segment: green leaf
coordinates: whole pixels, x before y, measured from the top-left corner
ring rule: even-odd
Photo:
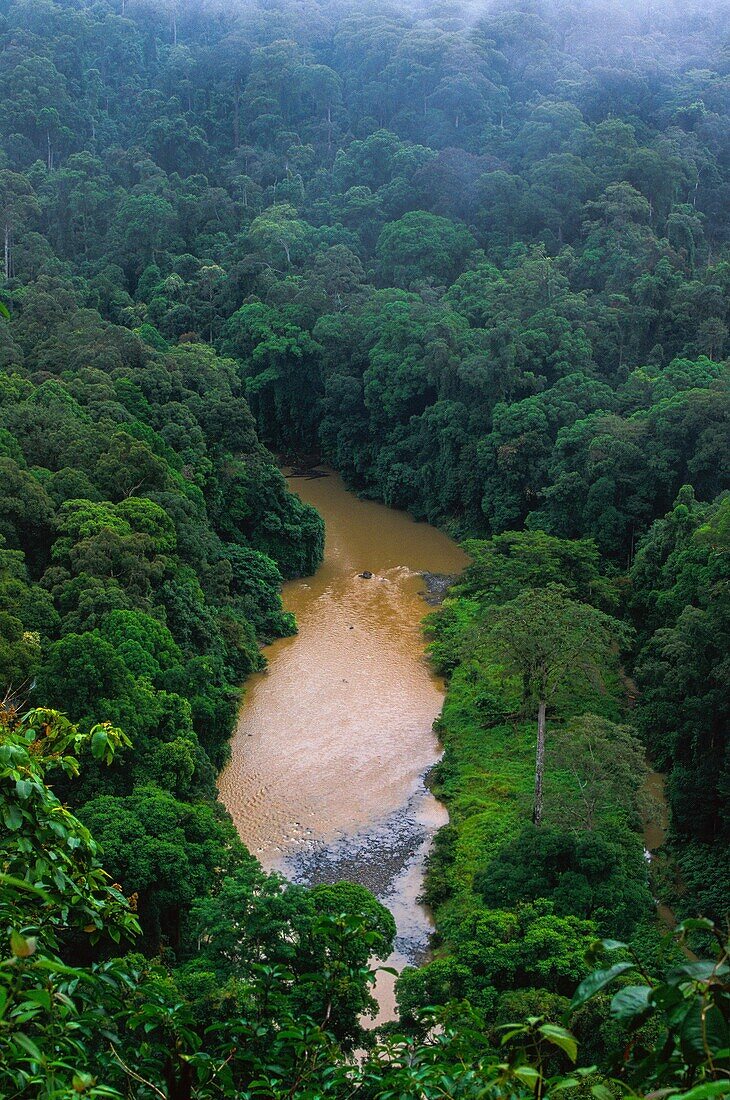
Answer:
[[[633,962],[621,962],[607,969],[597,970],[587,977],[579,986],[570,1004],[570,1010],[574,1010],[584,1004],[619,975],[635,968]]]
[[[34,1042],[27,1036],[23,1033],[16,1033],[13,1040],[20,1046],[37,1062],[42,1063],[43,1059],[41,1052]]]
[[[532,1067],[528,1066],[521,1066],[513,1070],[514,1076],[516,1077],[534,1091],[541,1079],[539,1072]]]
[[[51,998],[49,992],[44,989],[36,989],[28,992],[26,996],[28,1001],[34,1002],[47,1010],[50,1010],[51,1004]]]
[[[578,1048],[576,1039],[570,1032],[556,1025],[548,1024],[544,1024],[539,1029],[539,1033],[549,1042],[563,1050],[572,1062],[576,1061]]]
[[[612,999],[610,1008],[611,1014],[615,1019],[630,1023],[648,1014],[652,1007],[649,1000],[651,989],[647,986],[627,986],[616,993]]]
[[[92,735],[90,744],[92,756],[96,759],[103,759],[109,745],[108,731],[103,728],[96,728]]]
[[[23,820],[23,816],[19,807],[14,804],[8,804],[3,809],[3,820],[7,828],[12,831],[16,831],[21,827]]]
[[[589,965],[595,965],[607,951],[612,951],[628,947],[624,942],[611,939],[600,939],[592,942],[585,956]]]
[[[82,1093],[93,1087],[96,1083],[96,1078],[87,1073],[78,1072],[72,1077],[72,1088],[78,1093]]]
[[[680,1029],[680,1044],[683,1056],[690,1065],[698,1065],[706,1061],[709,1053],[714,1054],[728,1044],[728,1026],[717,1006],[711,1005],[704,1010],[698,999],[691,1006],[685,1016]]]
[[[716,977],[726,975],[730,969],[726,964],[719,964],[710,960],[699,959],[693,962],[688,962],[672,969],[667,977],[670,982],[687,977],[697,981],[704,982]]]
[[[674,1095],[671,1100],[709,1100],[716,1097],[727,1097],[730,1093],[730,1082],[724,1081],[707,1082],[693,1088],[688,1092]]]
[[[54,959],[40,958],[35,960],[33,966],[35,970],[42,970],[54,974],[64,975],[77,980],[87,982],[93,984],[98,980],[95,975],[82,969],[76,969],[59,962]]]
[[[681,922],[672,930],[674,934],[695,930],[700,931],[711,931],[715,928],[712,921],[706,918],[689,918]]]
[[[591,1087],[591,1094],[598,1100],[615,1100],[615,1095],[605,1084],[597,1083]]]
[[[6,885],[35,895],[45,901],[49,900],[47,893],[42,889],[23,880],[0,872],[0,885]]]

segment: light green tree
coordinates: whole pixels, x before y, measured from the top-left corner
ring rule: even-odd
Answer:
[[[613,653],[628,637],[627,627],[593,607],[570,598],[559,585],[551,585],[544,589],[527,588],[516,598],[489,612],[490,621],[486,634],[487,648],[508,673],[522,678],[525,703],[536,713],[537,730],[533,822],[540,825],[543,815],[546,720],[547,709],[567,683],[576,686],[587,681],[600,685]]]

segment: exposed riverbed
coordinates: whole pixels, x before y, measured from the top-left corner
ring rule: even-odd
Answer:
[[[321,479],[292,478],[291,488],[318,509],[326,524],[325,561],[314,577],[287,583],[283,594],[284,606],[295,614],[300,633],[267,646],[268,670],[250,679],[232,743],[232,758],[219,780],[220,791],[244,842],[268,870],[279,870],[295,881],[307,883],[345,879],[365,884],[393,911],[398,927],[396,950],[388,963],[397,968],[423,959],[431,929],[429,914],[416,902],[422,886],[423,863],[434,833],[446,820],[446,812],[424,786],[424,777],[440,753],[432,727],[443,702],[443,685],[426,662],[421,622],[428,609],[423,574],[456,574],[468,560],[458,546],[440,531],[376,503],[361,500],[346,490],[340,478],[332,474]],[[392,980],[383,974],[376,989],[383,1020],[393,1015]]]

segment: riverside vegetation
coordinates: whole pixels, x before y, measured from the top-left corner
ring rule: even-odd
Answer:
[[[334,1097],[389,1098],[672,1095],[701,1100],[730,1093],[728,633],[728,337],[730,153],[727,10],[702,4],[497,0],[493,3],[217,2],[3,0],[0,10],[0,216],[4,269],[0,331],[0,815],[0,911],[5,945],[0,970],[0,1096],[14,1097]],[[393,917],[361,887],[346,883],[305,889],[264,873],[240,842],[215,790],[245,677],[262,666],[259,644],[296,631],[279,598],[281,580],[316,570],[325,538],[319,516],[289,492],[268,448],[308,461],[324,456],[354,488],[463,538],[472,563],[428,623],[431,657],[450,683],[440,729],[446,752],[432,779],[452,818],[432,849],[426,891],[437,922],[432,961],[399,979],[400,1022],[366,1035],[360,1018],[372,1008],[370,958],[389,954]],[[648,866],[641,840],[647,758],[666,775],[671,821],[668,842]],[[682,921],[672,935],[656,924],[657,895]]]

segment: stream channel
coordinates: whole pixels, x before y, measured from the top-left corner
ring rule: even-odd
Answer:
[[[266,647],[267,671],[250,678],[231,745],[232,756],[219,781],[220,793],[243,840],[264,866],[302,884],[348,880],[366,885],[393,912],[397,926],[396,950],[386,963],[398,970],[425,959],[432,925],[429,914],[417,900],[423,885],[424,861],[435,831],[448,820],[445,809],[425,787],[424,778],[441,753],[432,726],[442,706],[444,687],[425,657],[422,618],[429,611],[423,574],[456,574],[468,563],[460,548],[442,532],[375,502],[364,501],[347,491],[338,475],[330,472],[324,477],[290,479],[290,488],[319,510],[326,524],[325,560],[315,576],[286,583],[283,593],[284,607],[295,614],[300,633]],[[395,1017],[392,976],[380,973],[375,992],[380,1010],[377,1023]]]

